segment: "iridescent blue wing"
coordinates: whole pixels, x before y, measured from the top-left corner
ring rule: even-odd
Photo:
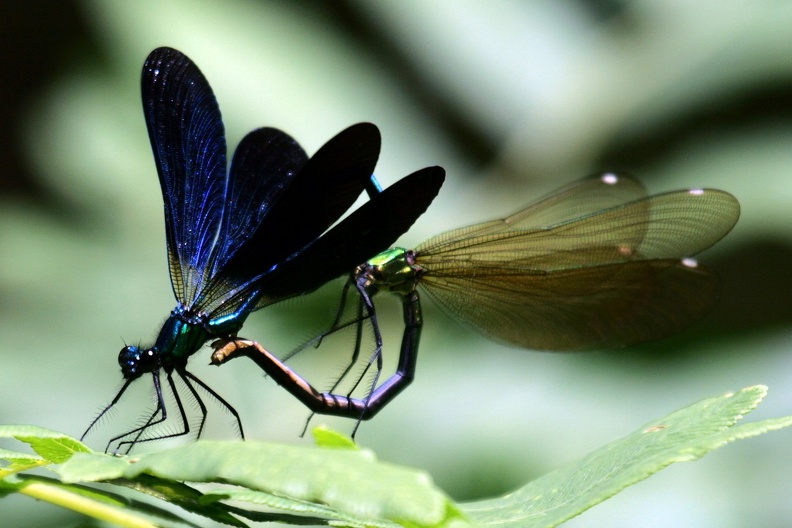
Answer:
[[[226,192],[226,145],[220,111],[209,84],[195,64],[179,51],[168,48],[159,48],[151,52],[145,62],[142,73],[142,97],[145,118],[163,194],[169,267],[174,294],[181,303],[190,305],[199,287],[207,278],[207,273],[221,221]]]
[[[263,307],[288,297],[311,292],[336,277],[351,273],[355,267],[390,247],[424,213],[438,193],[444,181],[445,173],[441,167],[427,167],[403,178],[372,198],[293,258],[283,263],[271,273],[261,278],[255,285],[264,293],[256,308]]]
[[[251,236],[270,212],[308,160],[308,156],[294,139],[282,131],[271,128],[260,128],[247,134],[236,149],[231,165],[226,199],[221,226],[216,245],[216,253],[211,266],[212,278],[221,270],[228,260]]]
[[[380,136],[376,125],[361,123],[344,130],[325,144],[299,171],[266,208],[257,227],[248,239],[234,248],[234,253],[217,272],[211,285],[201,292],[200,305],[212,318],[236,312],[244,305],[252,308],[260,294],[255,285],[260,277],[269,274],[285,261],[313,242],[349,209],[368,183],[377,161],[380,147]],[[252,159],[246,171],[255,174],[259,169]]]

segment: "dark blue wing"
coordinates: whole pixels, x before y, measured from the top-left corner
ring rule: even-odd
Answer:
[[[179,51],[168,48],[158,48],[149,55],[145,62],[142,73],[142,96],[144,113],[163,194],[170,275],[175,296],[181,303],[190,306],[201,284],[207,279],[207,273],[221,221],[226,193],[226,145],[221,117],[215,98],[207,81],[193,62]]]
[[[247,134],[236,149],[231,165],[227,194],[220,231],[216,245],[216,254],[212,263],[210,276],[214,277],[227,262],[229,258],[257,229],[265,216],[267,216],[308,160],[308,156],[294,139],[282,131],[271,128],[261,128]]]
[[[317,240],[269,274],[257,281],[256,286],[263,294],[256,307],[260,308],[286,298],[310,292],[339,276],[351,273],[355,267],[387,249],[424,213],[438,193],[446,175],[442,167],[427,167],[403,178],[371,199]]]
[[[257,278],[272,272],[284,261],[310,244],[340,218],[352,205],[369,182],[378,158],[380,146],[380,136],[376,125],[361,122],[346,129],[327,142],[303,167],[266,207],[255,231],[247,240],[237,246],[234,253],[217,272],[211,284],[201,292],[197,305],[213,317],[236,312],[243,305],[254,306],[260,293],[253,286]],[[263,169],[252,164],[248,172],[255,174]]]
[[[268,211],[250,241],[239,249],[225,271],[228,276],[240,275],[240,270],[245,268],[245,263],[254,259],[266,266],[258,268],[259,273],[279,263],[317,238],[342,216],[353,204],[363,191],[373,172],[378,159],[381,142],[379,131],[375,125],[368,123],[359,123],[344,130],[331,139],[314,154],[279,200]],[[245,279],[253,274],[242,272]]]

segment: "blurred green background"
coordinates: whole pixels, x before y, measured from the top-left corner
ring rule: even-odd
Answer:
[[[791,298],[792,220],[792,4],[783,2],[579,1],[288,2],[284,1],[49,1],[0,5],[2,50],[0,196],[0,423],[33,423],[78,436],[122,382],[115,356],[124,343],[149,342],[174,304],[166,267],[161,197],[139,101],[139,70],[148,51],[163,44],[182,50],[198,64],[216,91],[231,149],[248,130],[265,125],[287,130],[311,153],[338,131],[355,122],[372,121],[382,129],[383,147],[377,174],[384,186],[423,166],[441,164],[449,176],[439,198],[401,242],[410,246],[442,231],[508,214],[549,190],[598,170],[625,171],[639,177],[652,193],[683,187],[718,187],[736,195],[744,210],[735,231],[699,259],[718,270],[723,280],[723,300],[711,316],[682,335],[636,349],[586,354],[544,354],[503,348],[463,329],[428,302],[416,383],[358,432],[358,441],[389,461],[426,469],[456,500],[502,494],[676,409],[709,396],[757,383],[770,385],[769,399],[750,419],[792,414]],[[571,527],[628,526],[783,527],[792,520],[790,432],[782,432],[734,444],[695,463],[675,465],[566,524]],[[250,439],[309,443],[298,436],[309,413],[283,390],[241,360],[218,369],[208,366],[208,353],[194,356],[190,369],[239,409]],[[243,333],[277,352],[289,350],[270,344],[300,340],[329,322],[341,282],[333,283],[308,299],[252,315]],[[81,518],[25,498],[1,499],[0,514],[6,527],[77,526]],[[345,351],[324,348],[295,365],[319,387],[326,387],[344,364]],[[131,399],[132,419],[151,406],[151,383],[141,382]],[[100,450],[106,437],[130,424],[122,415],[108,421],[88,443]],[[215,408],[209,438],[230,438],[228,418]],[[396,323],[386,328],[387,355],[395,356],[401,328]],[[351,433],[353,422],[319,417],[313,420]]]

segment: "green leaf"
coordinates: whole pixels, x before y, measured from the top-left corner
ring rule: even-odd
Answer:
[[[37,426],[23,425],[0,425],[0,438],[14,438],[22,442],[29,444],[34,451],[46,460],[53,463],[61,463],[66,461],[75,453],[83,453],[92,452],[89,448],[77,440],[64,434]]]
[[[387,521],[379,521],[365,520],[339,512],[330,507],[315,503],[284,497],[261,491],[246,489],[226,489],[209,492],[202,499],[208,503],[223,500],[232,500],[240,502],[245,502],[283,511],[288,511],[315,516],[319,519],[332,519],[343,521],[344,526],[365,526],[387,528],[394,528],[400,525]]]
[[[72,458],[55,470],[62,478],[64,482],[92,482],[122,478],[125,471],[133,459],[129,457],[118,456],[96,453],[76,453]]]
[[[63,483],[51,478],[39,476],[24,476],[18,480],[19,488],[23,489],[35,483],[56,487],[82,497],[113,506],[119,507],[125,507],[130,503],[130,499],[117,494],[102,490],[91,488],[81,485]]]
[[[95,482],[125,486],[216,521],[241,528],[246,526],[238,517],[264,522],[306,523],[356,527],[431,526],[470,526],[468,518],[478,525],[528,528],[556,526],[672,463],[693,460],[732,441],[792,425],[792,417],[736,425],[739,420],[758,405],[766,394],[766,387],[756,386],[701,402],[643,426],[639,430],[588,455],[577,463],[555,471],[501,498],[457,506],[435,487],[426,473],[378,462],[369,450],[351,449],[347,437],[322,429],[315,431],[320,449],[255,442],[198,442],[165,452],[123,457],[78,451],[85,447],[74,439],[44,429],[15,426],[0,427],[0,435],[22,438],[50,458],[68,458],[62,465],[48,467],[60,475],[64,483]],[[190,523],[157,506],[96,491],[21,474],[13,475],[5,468],[7,478],[0,480],[0,495],[17,492],[127,526],[184,526]],[[40,465],[46,461],[12,451],[0,451],[0,458]],[[279,510],[278,514],[224,504],[228,500]],[[207,492],[198,491],[183,482],[209,483]]]
[[[200,441],[165,452],[147,454],[134,458],[86,454],[77,454],[57,470],[65,482],[120,478],[135,479],[144,474],[172,480],[191,482],[222,482],[305,502],[322,504],[337,511],[336,519],[359,519],[361,523],[375,518],[416,526],[435,526],[460,515],[450,505],[449,499],[433,485],[429,476],[423,472],[378,462],[369,450],[321,449],[254,442],[230,442]],[[290,511],[305,512],[305,505],[301,504]]]
[[[352,517],[398,520],[426,526],[439,524],[444,518],[448,499],[432,485],[431,480],[425,473],[377,462],[369,451],[357,450],[329,450],[248,442],[199,442],[169,452],[146,455],[127,469],[125,476],[130,479],[143,472],[165,478],[194,482],[221,481],[305,501],[322,503]]]
[[[766,394],[766,386],[755,386],[714,398],[710,398],[645,425],[633,433],[590,454],[574,464],[552,472],[501,498],[463,504],[461,509],[479,525],[522,528],[554,527],[612,496],[628,486],[644,479],[672,463],[695,460],[715,449],[735,440],[753,436],[792,425],[792,416],[733,427],[739,420],[758,405]]]
[[[144,528],[165,527],[182,528],[187,525],[180,521],[172,514],[153,506],[122,499],[116,495],[65,484],[49,479],[43,479],[36,476],[17,481],[16,491],[34,498],[75,511],[100,520],[106,521],[118,526],[133,528]],[[151,511],[159,511],[164,514],[159,516],[144,513],[147,509]]]
[[[199,491],[183,483],[171,481],[147,475],[140,475],[136,480],[130,481],[118,480],[114,482],[159,499],[167,501],[178,506],[187,511],[213,520],[224,524],[241,528],[247,528],[246,524],[229,513],[225,505],[216,505],[204,499],[204,495]]]
[[[26,468],[35,467],[47,462],[42,459],[42,458],[34,456],[28,453],[23,453],[0,448],[0,460],[2,460],[10,463],[10,465],[0,468],[0,477],[4,473],[8,473],[23,470]]]
[[[329,428],[325,426],[318,426],[312,430],[312,434],[318,446],[324,448],[335,448],[358,449],[359,448],[352,438]]]

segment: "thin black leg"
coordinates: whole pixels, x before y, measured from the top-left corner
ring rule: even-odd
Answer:
[[[196,391],[194,389],[187,379],[188,378],[196,383],[220,403],[235,419],[240,437],[244,440],[245,436],[244,435],[242,423],[239,414],[234,407],[229,404],[228,402],[201,380],[186,370],[182,370],[180,373],[193,394],[197,397]],[[205,414],[201,424],[201,430],[198,435],[200,437],[206,417]],[[201,401],[201,409],[205,412],[205,408]]]
[[[374,331],[376,348],[375,354],[381,350],[381,338],[376,317],[374,306],[368,293],[364,288],[356,285],[358,290],[359,298],[356,317],[357,322],[355,340],[355,345],[353,353],[347,366],[342,373],[331,387],[329,392],[333,392],[350,371],[359,358],[362,345],[363,320],[370,319]],[[367,366],[349,391],[348,395],[355,391],[357,387],[365,375],[371,362]]]
[[[335,317],[329,328],[329,330],[312,339],[309,343],[313,343],[314,348],[319,348],[324,338],[342,328],[346,326],[339,327],[340,321],[345,310],[347,298],[351,281],[346,281],[343,287],[338,309]],[[289,354],[284,360],[285,362],[296,353],[305,349],[309,345],[305,344]]]
[[[135,379],[127,379],[110,404],[105,407],[93,420],[85,431],[80,438],[80,441],[83,441],[95,426],[108,411],[115,406],[128,388]]]
[[[372,363],[374,357],[380,357],[382,348],[382,340],[373,303],[365,288],[356,284],[358,292],[358,303],[356,316],[351,323],[356,325],[355,344],[351,358],[346,367],[327,392],[332,394],[349,373],[358,360],[362,346],[363,332],[363,322],[370,318],[376,346],[374,354],[365,368],[347,394],[348,398],[355,391],[365,376]],[[322,334],[322,338],[349,325],[337,326],[340,318],[340,312],[330,329]],[[304,435],[315,412],[311,412],[300,435]],[[345,284],[343,297],[346,298],[351,280]],[[372,388],[376,385],[381,367],[373,381]],[[287,361],[291,354],[281,361]]]
[[[147,429],[167,420],[167,410],[164,401],[159,380],[158,371],[154,372],[155,387],[158,397],[158,405],[162,410],[162,415],[160,419],[153,421],[154,413],[145,425],[137,429],[137,434],[133,440],[118,442],[117,451],[121,449],[121,446],[128,445],[125,454],[128,454],[136,444],[181,436],[189,434],[190,428],[182,402],[172,377],[172,372],[167,373],[167,380],[174,397],[180,415],[182,426],[182,430],[178,432],[164,435],[145,438],[141,437]],[[199,404],[203,407],[203,405],[198,398]]]
[[[371,393],[366,410],[368,414],[361,419],[368,419],[372,417],[382,408],[409,385],[414,379],[421,333],[423,322],[419,296],[416,290],[402,297],[403,313],[405,328],[402,340],[399,359],[396,372]]]
[[[119,442],[114,452],[120,451],[122,445],[129,445],[125,453],[128,454],[133,446],[137,442],[144,431],[149,428],[163,422],[167,419],[167,410],[161,388],[159,374],[159,370],[152,371],[152,378],[155,389],[155,395],[156,405],[155,409],[143,425],[116,437],[110,439],[108,443],[105,452],[109,451],[111,445],[115,442],[132,435],[137,434],[133,440]],[[159,418],[156,418],[159,413]]]
[[[312,338],[298,346],[281,358],[282,363],[287,361],[309,347],[318,348],[326,337],[346,328],[360,323],[362,319],[356,317],[352,320],[341,323],[339,322],[344,311],[350,283],[345,283],[339,308],[335,318],[328,330]],[[231,339],[219,341],[226,343],[231,341]]]
[[[194,379],[204,387],[206,387],[199,379],[191,374],[183,368],[177,368],[176,371],[180,376],[197,403],[201,413],[201,419],[196,436],[196,439],[200,437],[203,431],[208,414],[206,406],[193,386],[190,382],[190,379]],[[189,431],[189,425],[186,419],[186,415],[182,409],[181,401],[177,399],[179,406],[186,424],[187,424],[185,434]]]

